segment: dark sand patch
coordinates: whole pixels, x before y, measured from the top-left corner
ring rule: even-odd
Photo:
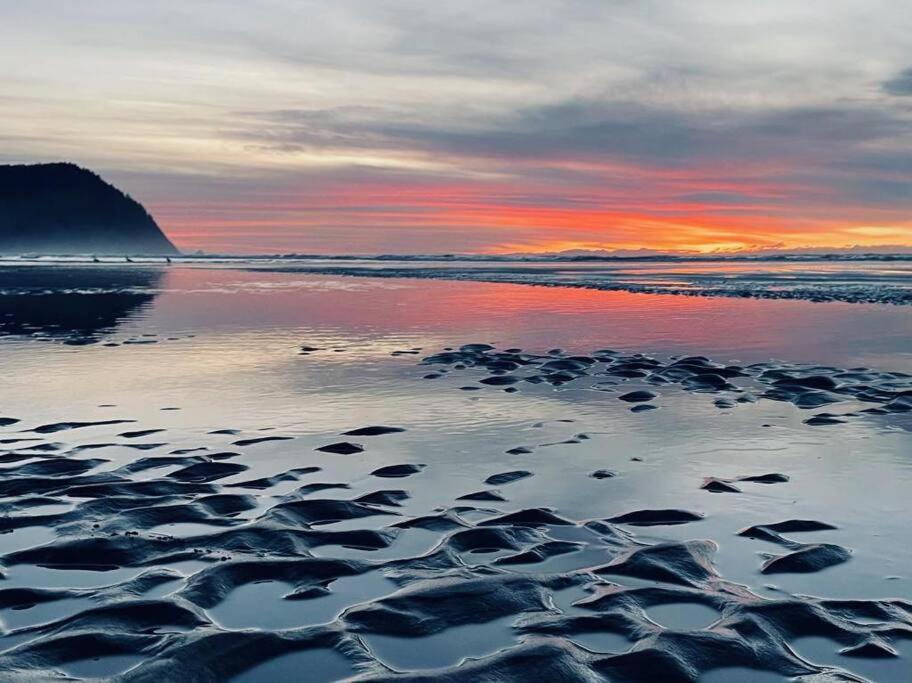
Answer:
[[[384,478],[404,478],[421,472],[426,466],[422,464],[403,464],[399,465],[393,465],[382,467],[370,473],[373,476]]]
[[[164,429],[157,428],[159,429],[149,429],[133,431],[124,432],[117,435],[123,438],[139,438],[147,436],[165,431]]]
[[[375,436],[405,432],[405,428],[400,427],[382,426],[370,426],[356,429],[342,433],[345,436]]]
[[[339,442],[315,448],[315,450],[323,452],[344,455],[349,455],[359,453],[364,451],[364,447],[362,445],[349,442]]]
[[[41,434],[48,434],[90,427],[123,424],[135,422],[135,420],[122,419],[120,420],[90,421],[86,422],[62,422],[42,425],[31,430],[32,431]]]
[[[676,525],[699,521],[703,520],[703,515],[685,510],[671,509],[644,509],[609,518],[608,521],[619,524],[624,524],[636,526]]]
[[[232,443],[232,445],[243,447],[270,442],[291,440],[293,437],[279,436],[268,436],[264,437],[260,437],[238,440]]]
[[[483,483],[494,486],[500,486],[533,476],[533,473],[525,470],[517,470],[515,471],[505,472],[489,476]]]

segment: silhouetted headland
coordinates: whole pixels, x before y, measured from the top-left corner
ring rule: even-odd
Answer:
[[[169,255],[179,253],[142,205],[92,172],[70,163],[52,163],[48,164],[0,166],[0,254],[40,254]]]

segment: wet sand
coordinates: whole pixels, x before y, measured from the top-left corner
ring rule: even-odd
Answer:
[[[0,667],[11,680],[118,676],[120,680],[393,680],[624,680],[639,681],[908,680],[912,650],[912,611],[906,505],[912,376],[897,369],[776,361],[735,362],[705,355],[574,347],[531,350],[467,339],[451,345],[401,343],[366,349],[332,334],[256,336],[254,355],[240,353],[243,336],[154,329],[145,320],[128,335],[154,344],[104,346],[126,332],[105,332],[90,346],[69,346],[57,339],[8,348],[7,362],[37,359],[9,376],[10,393],[0,409],[0,550],[4,579],[0,584]],[[116,379],[53,398],[50,380],[62,366],[101,377],[96,364],[105,364]]]
[[[848,259],[744,260],[678,259],[647,261],[578,261],[562,259],[531,261],[502,259],[492,260],[455,257],[450,259],[417,258],[405,260],[393,257],[352,259],[283,259],[266,263],[251,262],[248,267],[261,272],[309,273],[329,275],[380,278],[408,278],[520,284],[547,287],[566,287],[610,291],[704,297],[722,297],[904,305],[912,304],[912,260],[904,255],[890,259]]]

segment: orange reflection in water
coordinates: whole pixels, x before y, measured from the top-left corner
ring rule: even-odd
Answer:
[[[413,346],[454,345],[481,341],[539,351],[559,346],[582,352],[610,346],[628,352],[693,353],[750,361],[772,358],[849,365],[872,364],[882,355],[882,369],[912,369],[912,354],[908,349],[912,319],[902,307],[870,305],[639,294],[556,287],[408,279],[381,279],[185,268],[173,268],[168,274],[162,294],[147,315],[160,329],[199,330],[209,334],[237,331],[289,334],[303,343],[312,337],[326,337],[388,350]]]

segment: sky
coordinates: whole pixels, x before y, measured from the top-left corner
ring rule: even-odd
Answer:
[[[709,252],[783,248],[912,245],[912,13],[906,0],[511,0],[440,3],[423,0],[180,0],[43,0],[1,4],[0,28],[0,164],[69,160],[94,170],[142,202],[181,249],[241,253],[506,253],[587,249]]]

